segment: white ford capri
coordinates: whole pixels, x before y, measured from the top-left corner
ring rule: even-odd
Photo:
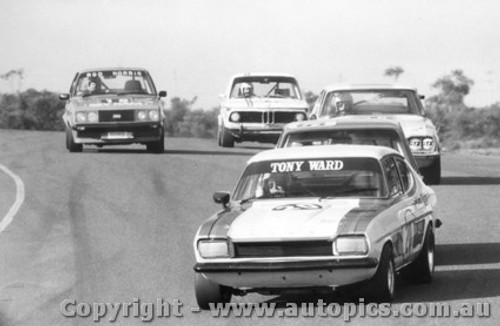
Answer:
[[[282,294],[290,291],[330,291],[355,285],[366,289],[367,297],[388,302],[394,298],[396,273],[400,273],[417,282],[431,282],[434,271],[434,229],[441,224],[435,215],[436,196],[432,189],[427,186],[399,152],[386,147],[358,145],[329,145],[325,146],[276,149],[262,152],[250,159],[232,195],[228,192],[215,192],[214,201],[223,205],[223,210],[212,216],[201,225],[194,240],[195,264],[195,293],[200,308],[209,309],[211,304],[230,302],[231,296],[257,292],[263,294]]]

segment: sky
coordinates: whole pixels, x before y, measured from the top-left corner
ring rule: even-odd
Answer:
[[[168,92],[169,98],[178,97],[190,100],[197,96],[194,108],[210,109],[218,106],[219,96],[226,88],[231,76],[241,72],[281,72],[295,75],[303,91],[311,91],[317,94],[327,85],[341,83],[389,83],[395,81],[383,75],[390,66],[401,66],[404,70],[397,83],[416,87],[423,95],[430,96],[438,92],[431,85],[439,78],[458,68],[475,83],[465,101],[470,106],[481,107],[500,101],[500,1],[494,0],[164,0],[0,0],[0,75],[14,69],[24,69],[24,79],[19,86],[0,80],[0,92],[31,88],[56,92],[67,92],[75,72],[87,68],[124,66],[143,67],[150,71],[157,88]]]

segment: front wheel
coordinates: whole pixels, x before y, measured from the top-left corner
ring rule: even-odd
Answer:
[[[439,156],[432,165],[428,167],[420,169],[423,176],[423,180],[425,184],[432,185],[436,185],[440,184],[441,178],[441,161]]]
[[[228,288],[222,286],[207,279],[200,273],[195,273],[195,293],[197,302],[199,307],[204,310],[210,310],[210,303],[216,305],[219,303],[226,303],[230,302],[232,295]]]
[[[405,279],[409,280],[416,283],[430,283],[433,278],[435,266],[434,262],[434,258],[435,242],[433,230],[431,225],[429,225],[426,234],[423,246],[416,260],[403,270],[402,273]]]
[[[220,144],[221,142],[222,147],[234,147],[234,139],[230,132],[225,129],[223,125],[221,128],[221,139]]]
[[[82,152],[83,148],[83,145],[81,144],[75,143],[71,129],[66,126],[65,130],[66,132],[66,148],[67,148],[69,152]]]
[[[145,144],[148,152],[157,153],[162,153],[165,151],[164,138],[164,133],[162,130],[160,139],[157,141]]]
[[[372,299],[377,302],[390,302],[394,299],[395,291],[395,267],[393,259],[392,250],[390,245],[385,245],[381,255],[380,261],[376,273],[372,279],[371,282],[370,296],[374,298]]]

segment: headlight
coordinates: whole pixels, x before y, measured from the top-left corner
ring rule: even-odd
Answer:
[[[421,139],[417,138],[413,138],[409,139],[409,146],[412,151],[416,151],[421,150],[422,146],[422,144]]]
[[[147,116],[147,113],[146,112],[141,110],[140,112],[139,110],[137,114],[138,120],[142,121],[146,120]]]
[[[297,113],[295,116],[295,120],[297,121],[301,121],[305,120],[305,114],[301,113]]]
[[[93,122],[91,123],[98,122],[98,116],[97,112],[92,111],[87,114],[87,118],[88,122]]]
[[[149,119],[155,121],[157,121],[159,117],[158,110],[149,110]]]
[[[423,149],[429,151],[434,150],[434,143],[433,139],[429,137],[430,138],[424,138],[423,141]]]
[[[229,249],[227,241],[215,240],[203,240],[198,242],[198,250],[200,254],[203,258],[222,258],[229,257]]]
[[[230,121],[234,122],[238,122],[240,119],[240,114],[236,112],[234,114],[233,112],[230,116]]]
[[[86,114],[83,112],[77,112],[75,116],[76,118],[76,122],[81,123],[82,123],[86,122],[87,118],[86,120]]]
[[[335,240],[333,244],[333,255],[364,255],[368,253],[368,246],[365,236],[345,236],[344,237],[340,237]]]

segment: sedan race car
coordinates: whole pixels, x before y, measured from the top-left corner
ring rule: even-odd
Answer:
[[[145,144],[148,151],[159,153],[164,152],[164,120],[163,103],[160,98],[166,96],[166,91],[157,92],[154,84],[147,70],[140,68],[107,68],[105,69],[90,69],[79,72],[75,75],[69,93],[60,94],[59,98],[66,101],[65,110],[63,117],[66,133],[66,147],[71,152],[81,152],[84,144],[98,145],[97,146],[138,143]]]
[[[218,145],[224,147],[233,147],[235,142],[254,141],[265,143],[272,143],[276,142],[282,131],[285,124],[291,122],[305,120],[308,109],[308,105],[303,96],[296,80],[293,76],[287,74],[267,73],[253,73],[249,74],[239,74],[232,77],[225,93],[220,96],[222,100],[218,120]]]
[[[326,117],[335,117],[343,115],[381,115],[400,122],[411,150],[418,164],[419,169],[427,184],[439,184],[441,179],[441,149],[437,132],[431,120],[425,116],[423,105],[420,100],[424,96],[419,96],[415,88],[399,85],[333,85],[326,88],[321,92],[310,116],[311,119]]]
[[[348,144],[386,146],[394,149],[401,153],[409,164],[418,172],[418,166],[406,140],[401,126],[399,122],[378,116],[344,116],[331,119],[322,119],[291,123],[285,126],[285,129],[276,146],[278,148],[317,145]]]
[[[223,205],[223,210],[214,215],[201,225],[194,239],[195,265],[195,291],[198,304],[202,309],[210,309],[211,304],[228,302],[232,295],[243,295],[250,292],[273,294],[302,291],[328,291],[349,286],[367,288],[368,297],[381,301],[391,301],[395,292],[395,276],[399,271],[415,282],[431,282],[434,271],[434,229],[441,224],[435,217],[436,196],[432,189],[425,185],[400,153],[384,146],[350,145],[330,145],[277,149],[264,151],[251,158],[232,196],[227,192],[215,192],[214,201]]]

